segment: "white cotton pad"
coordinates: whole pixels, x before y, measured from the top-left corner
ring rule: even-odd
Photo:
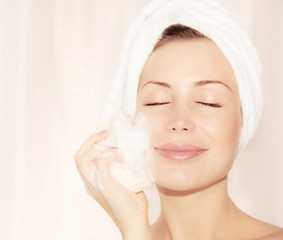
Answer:
[[[112,177],[124,186],[131,191],[136,193],[146,189],[149,189],[153,187],[153,162],[149,147],[149,138],[150,140],[149,128],[146,117],[141,113],[138,114],[134,121],[133,121],[131,117],[123,112],[120,112],[111,119],[100,126],[101,128],[110,130],[110,137],[106,140],[99,143],[101,144],[116,147],[118,147],[118,151],[125,163],[114,162],[110,167]]]

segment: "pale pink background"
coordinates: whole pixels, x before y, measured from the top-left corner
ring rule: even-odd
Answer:
[[[1,109],[0,130],[1,165],[0,172],[0,235],[0,239],[43,240],[51,239],[88,240],[121,239],[120,234],[111,220],[98,204],[87,195],[75,167],[73,156],[85,139],[94,132],[107,87],[117,61],[124,34],[133,17],[145,0],[17,0],[12,1],[0,0],[0,105]],[[258,133],[248,147],[239,161],[235,163],[229,179],[231,196],[238,206],[253,216],[270,223],[283,227],[283,159],[282,154],[283,124],[283,30],[282,26],[283,0],[221,0],[231,11],[235,13],[251,35],[262,59],[265,107]],[[150,218],[153,222],[159,211],[158,203],[154,192],[150,194]]]

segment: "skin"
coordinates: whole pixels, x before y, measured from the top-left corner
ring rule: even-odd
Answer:
[[[147,214],[148,206],[147,200],[145,194],[142,192],[135,194],[129,191],[117,182],[111,177],[109,166],[113,161],[123,161],[120,157],[114,150],[107,146],[103,148],[96,145],[102,142],[109,137],[109,132],[103,130],[102,132],[96,133],[90,136],[82,145],[75,155],[75,161],[77,169],[88,194],[99,203],[110,216],[122,234],[124,240],[130,240],[134,239],[139,240],[144,240],[151,239]],[[90,180],[92,175],[91,171],[93,171],[93,166],[95,166],[95,170],[98,180],[96,184],[92,184]]]
[[[151,127],[151,150],[154,157],[156,169],[156,183],[160,194],[162,210],[161,215],[155,224],[151,227],[152,239],[179,239],[258,239],[283,229],[261,222],[247,215],[234,205],[228,195],[227,188],[227,175],[237,154],[237,150],[241,135],[242,117],[240,100],[236,78],[228,61],[216,45],[207,39],[199,40],[175,40],[165,44],[152,53],[145,64],[141,75],[138,92],[136,113],[142,112],[146,115]],[[171,161],[158,154],[153,148],[166,143],[191,144],[209,150],[194,158],[186,161]],[[203,80],[221,81],[221,83],[204,83]],[[160,103],[163,105],[147,105]],[[196,86],[196,82],[203,83]]]
[[[136,113],[143,112],[146,116],[151,127],[151,134],[150,145],[156,168],[156,183],[160,195],[162,211],[158,220],[150,227],[148,221],[148,204],[144,192],[135,194],[129,191],[111,177],[109,166],[114,160],[123,161],[116,151],[106,146],[102,148],[97,146],[110,136],[108,131],[92,134],[82,145],[75,155],[76,166],[85,186],[87,193],[99,203],[111,217],[121,232],[124,240],[222,240],[273,240],[283,239],[283,229],[257,220],[242,212],[229,198],[227,190],[227,175],[237,154],[237,150],[241,135],[242,117],[237,82],[229,62],[213,42],[204,38],[203,40],[176,40],[165,44],[152,53],[145,64],[141,75],[137,97]],[[160,156],[153,148],[168,142],[175,143],[189,144],[208,149],[204,153],[192,159],[184,161],[172,161]],[[94,165],[98,180],[96,184],[92,184],[91,177]],[[202,80],[216,80],[222,83],[207,83]],[[167,103],[162,105],[146,106],[147,103]],[[149,81],[163,82],[158,84]]]

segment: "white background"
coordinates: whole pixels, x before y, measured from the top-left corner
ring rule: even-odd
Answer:
[[[0,179],[0,239],[43,240],[47,239],[94,240],[120,239],[120,234],[111,220],[98,204],[87,195],[76,169],[73,156],[84,140],[95,131],[96,125],[107,88],[115,67],[125,32],[137,10],[142,6],[146,0],[0,0],[0,144],[1,156]],[[226,7],[236,14],[249,33],[258,50],[262,60],[265,108],[258,132],[232,170],[229,182],[229,190],[232,198],[240,208],[253,216],[269,223],[283,227],[283,159],[282,155],[283,143],[283,30],[282,26],[283,0],[221,0]],[[151,221],[156,218],[158,211],[157,199],[150,197]]]

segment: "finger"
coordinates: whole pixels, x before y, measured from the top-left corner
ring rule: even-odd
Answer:
[[[109,166],[112,162],[122,157],[120,155],[117,151],[112,151],[114,150],[110,151],[102,152],[95,160],[95,162],[92,162],[91,167],[92,171],[92,175],[90,179],[86,179],[85,184],[85,185],[87,189],[87,193],[97,201],[107,212],[113,219],[116,224],[116,220],[114,214],[110,205],[102,193],[102,186],[100,178],[98,176],[98,172],[100,168],[104,164]]]
[[[94,162],[97,157],[104,152],[116,150],[111,147],[104,145],[99,144],[99,142],[104,140],[108,134],[107,132],[101,132],[103,133],[94,134],[89,137],[83,144],[81,148],[75,156],[77,169],[85,187],[87,194],[99,203],[113,219],[116,224],[116,219],[110,206],[101,193],[97,190],[97,184],[90,180],[90,175],[95,175],[95,169],[93,168]],[[116,158],[120,155],[116,155]]]
[[[88,177],[90,176],[90,172],[93,171],[92,169],[94,165],[94,162],[99,155],[105,152],[109,152],[114,151],[116,150],[111,147],[109,147],[105,145],[96,144],[88,150],[81,156],[76,159],[76,164],[82,171],[85,176]]]
[[[94,162],[91,167],[91,171],[90,169],[87,175],[85,172],[85,170],[83,170],[76,164],[77,169],[85,187],[86,191],[89,196],[93,198],[104,208],[105,208],[108,213],[110,213],[110,208],[104,198],[98,190],[97,187],[97,183],[93,181],[95,178],[96,171],[95,167]]]
[[[95,173],[96,175],[96,167],[94,163],[98,157],[99,156],[104,153],[105,154],[106,154],[110,152],[117,151],[117,155],[118,151],[118,150],[108,146],[101,144],[96,144],[85,153],[76,160],[76,164],[77,168],[83,177],[87,178],[89,182],[93,184],[96,188],[96,178]],[[116,158],[117,160],[122,161],[121,158],[117,158],[120,156],[116,155]]]
[[[111,151],[106,151],[102,153],[96,158],[95,163],[96,168],[100,171],[102,170],[103,171],[107,169],[109,169],[109,165],[115,161],[122,163],[123,161],[121,156],[118,150],[109,150]]]
[[[115,193],[113,192],[117,192],[121,191],[121,188],[126,190],[127,192],[126,188],[119,183],[112,177],[110,169],[110,164],[111,164],[116,161],[118,162],[122,162],[123,161],[120,154],[116,151],[112,151],[114,152],[105,153],[101,154],[96,160],[95,162],[96,168],[96,179],[98,186],[98,188],[104,196],[105,197],[106,197]]]
[[[109,131],[107,130],[105,130],[98,133],[95,133],[88,137],[82,145],[75,155],[75,159],[83,154],[91,147],[95,144],[100,142],[104,140],[109,136]]]
[[[101,205],[104,210],[112,217],[115,222],[117,220],[114,217],[113,211],[112,210],[110,206],[101,193],[94,187],[92,183],[91,183],[86,179],[83,177],[82,176],[83,183],[85,187],[87,194]],[[80,175],[82,175],[83,176],[79,168]]]
[[[130,191],[125,187],[113,178],[111,174],[110,166],[115,160],[116,156],[113,153],[108,155],[102,154],[95,162],[97,167],[96,176],[97,188],[107,203],[110,207],[110,209],[115,209],[116,217],[123,215],[125,210],[125,206],[121,206],[121,204],[126,203],[134,207],[136,212],[143,214],[147,214],[148,205],[147,204],[147,200],[144,192],[134,193]]]

